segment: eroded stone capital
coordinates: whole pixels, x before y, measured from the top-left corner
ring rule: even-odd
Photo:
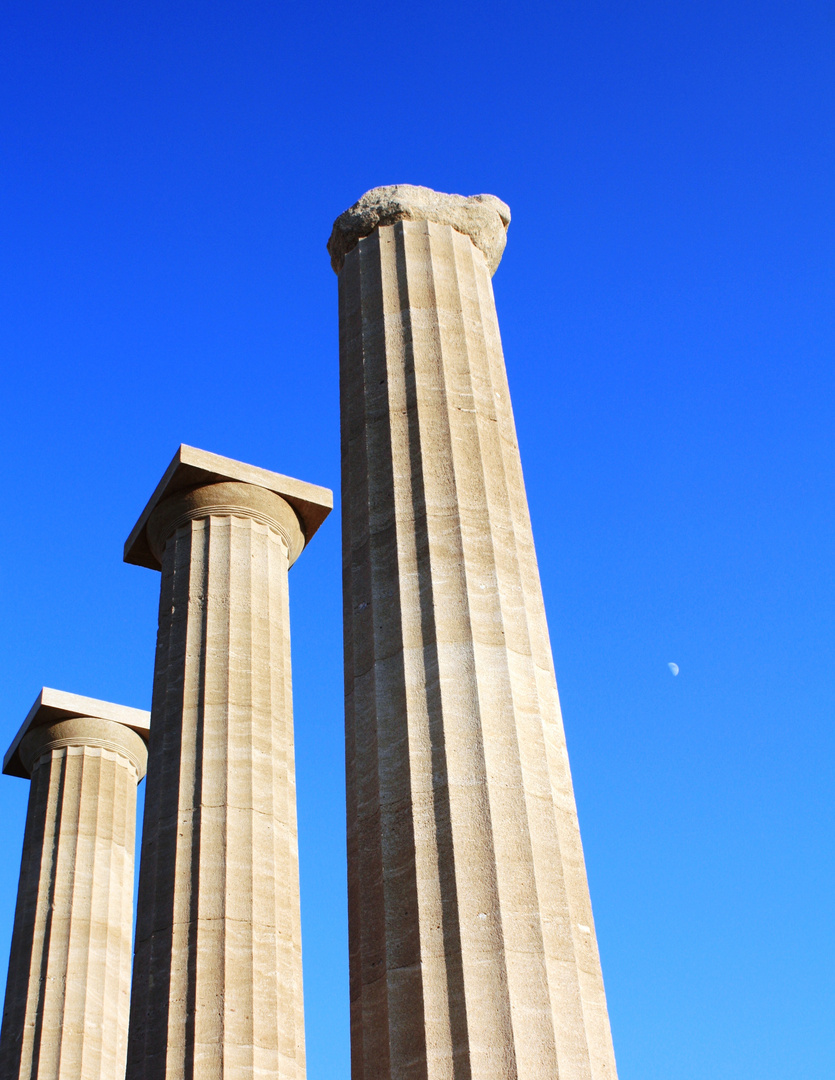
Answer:
[[[144,777],[147,764],[147,747],[143,738],[133,730],[121,724],[92,717],[76,717],[33,728],[22,739],[18,751],[22,765],[30,775],[42,759],[53,750],[65,747],[97,747],[117,754],[125,758],[136,768],[137,782]]]
[[[438,192],[422,186],[401,184],[375,188],[367,192],[352,206],[337,218],[327,245],[334,271],[338,274],[343,266],[346,254],[354,248],[361,239],[371,234],[376,227],[391,225],[401,220],[434,222],[447,225],[470,238],[475,246],[483,253],[491,274],[498,268],[506,243],[506,235],[511,216],[509,207],[495,196],[483,194],[468,197]]]
[[[298,515],[288,502],[273,491],[246,483],[222,482],[200,486],[171,495],[157,504],[147,522],[147,539],[152,553],[161,564],[166,541],[186,522],[214,516],[236,516],[257,520],[274,529],[283,539],[287,548],[289,565],[293,564],[305,546],[305,537]]]

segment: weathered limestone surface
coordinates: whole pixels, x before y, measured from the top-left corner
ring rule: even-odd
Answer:
[[[288,569],[331,506],[330,492],[183,446],[126,545],[126,559],[161,568],[162,574],[138,908],[127,1074],[128,1080],[252,1080],[258,1078],[304,1079],[305,1063],[288,592]],[[201,484],[181,487],[182,478],[193,481],[196,460],[203,470]]]
[[[32,777],[0,1043],[0,1076],[5,1080],[100,1080],[124,1075],[129,1008],[137,783],[145,773],[148,713],[44,689],[5,759],[4,772]]]
[[[339,275],[350,950],[353,1080],[615,1080],[616,1068],[542,596],[494,302],[490,264],[476,236],[418,201],[394,224],[385,223],[390,189],[382,189],[380,225],[348,249]],[[372,221],[376,190],[360,201]]]
[[[369,235],[376,227],[392,225],[399,221],[429,221],[450,226],[470,238],[483,254],[491,273],[495,273],[506,245],[506,231],[511,218],[509,206],[493,195],[464,196],[436,192],[428,188],[414,185],[391,185],[370,190],[336,220],[327,246],[335,272],[340,273],[347,253],[355,248],[359,240]]]

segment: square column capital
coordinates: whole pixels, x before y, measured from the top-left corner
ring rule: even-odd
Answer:
[[[248,484],[268,490],[284,499],[295,511],[300,521],[306,545],[333,508],[333,495],[331,490],[183,444],[179,448],[129,536],[124,549],[124,562],[159,570],[160,566],[150,547],[147,535],[147,527],[150,516],[158,504],[167,497],[188,488],[228,481]]]
[[[20,743],[28,732],[34,728],[64,720],[83,717],[109,721],[123,725],[137,733],[147,742],[150,729],[150,712],[44,687],[41,691],[13,740],[3,760],[3,774],[26,778],[30,777],[20,758],[19,751]]]

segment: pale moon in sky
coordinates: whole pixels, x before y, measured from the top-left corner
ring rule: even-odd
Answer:
[[[667,665],[673,676],[677,676],[680,670],[679,666],[675,662],[671,662]]]

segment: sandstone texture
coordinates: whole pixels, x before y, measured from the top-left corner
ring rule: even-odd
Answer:
[[[44,688],[7,754],[4,772],[32,777],[0,1043],[0,1076],[5,1080],[92,1080],[124,1076],[129,1010],[137,783],[145,773],[148,713]]]
[[[363,195],[361,199],[336,219],[328,245],[333,270],[338,274],[342,268],[347,253],[355,248],[359,240],[371,234],[376,227],[392,225],[399,221],[426,221],[449,226],[469,238],[483,254],[491,274],[496,272],[506,244],[506,233],[511,218],[509,206],[493,195],[463,196],[436,192],[426,187],[402,184],[375,188]]]
[[[347,251],[339,276],[350,975],[353,1080],[616,1080],[616,1067],[547,626],[491,282],[494,261],[473,237],[431,211],[383,221]],[[356,205],[381,202],[377,188]]]
[[[138,906],[127,1080],[304,1080],[305,1061],[288,586],[288,568],[312,534],[309,513],[320,522],[331,508],[331,492],[204,452],[182,447],[126,545],[126,559],[161,568],[162,575]],[[195,487],[193,470],[196,454],[211,465]]]

